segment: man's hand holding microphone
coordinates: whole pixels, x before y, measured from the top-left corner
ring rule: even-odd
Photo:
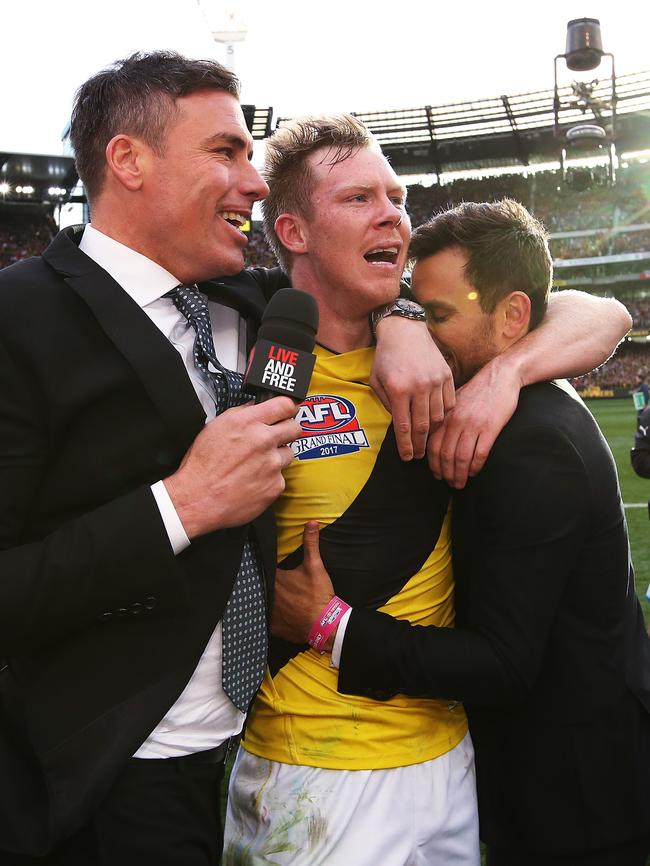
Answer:
[[[284,490],[283,471],[294,457],[289,444],[301,435],[301,427],[294,417],[297,405],[306,395],[315,359],[312,353],[318,326],[318,308],[312,296],[295,289],[282,289],[273,296],[266,309],[244,381],[244,387],[257,393],[255,403],[229,409],[205,425],[190,447],[176,472],[163,481],[189,539],[217,530],[246,524],[264,511]]]

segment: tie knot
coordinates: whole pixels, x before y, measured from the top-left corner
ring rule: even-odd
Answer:
[[[170,297],[177,308],[188,320],[197,319],[204,317],[208,314],[208,309],[207,304],[199,292],[195,285],[189,286],[179,285],[165,295],[166,297]]]

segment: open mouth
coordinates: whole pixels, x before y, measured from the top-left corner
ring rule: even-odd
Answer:
[[[379,247],[371,250],[364,254],[364,258],[371,264],[381,264],[385,263],[393,265],[397,264],[398,254],[398,247]]]
[[[231,211],[221,211],[218,215],[221,217],[232,226],[241,232],[248,219],[248,217],[243,214]]]

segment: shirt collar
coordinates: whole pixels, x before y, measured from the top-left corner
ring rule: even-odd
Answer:
[[[79,245],[80,249],[108,273],[133,299],[140,307],[144,307],[161,297],[169,291],[179,285],[179,280],[155,262],[99,231],[89,224],[85,228]]]

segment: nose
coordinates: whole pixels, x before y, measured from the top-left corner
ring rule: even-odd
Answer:
[[[251,162],[247,161],[247,168],[245,171],[242,186],[245,195],[253,201],[256,201],[265,198],[269,193],[269,187],[262,177],[259,172]]]
[[[383,203],[382,212],[380,218],[381,225],[389,225],[394,228],[397,228],[402,223],[404,216],[404,207],[397,205],[390,198],[386,198]]]

